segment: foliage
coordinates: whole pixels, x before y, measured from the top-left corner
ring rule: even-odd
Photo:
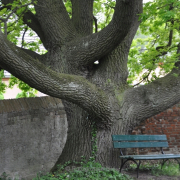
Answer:
[[[93,179],[100,180],[100,179],[107,180],[105,179],[110,180],[110,179],[115,180],[131,180],[133,179],[124,174],[119,173],[117,170],[109,168],[104,168],[98,163],[93,162],[89,163],[82,163],[82,167],[77,167],[69,171],[59,173],[58,171],[53,174],[49,173],[45,175],[44,176],[41,172],[37,174],[36,178],[33,178],[33,180],[66,180],[70,179],[71,180],[75,179],[82,180],[89,180]],[[147,171],[145,170],[151,171],[152,175],[158,176],[162,175],[173,176],[180,176],[179,167],[178,163],[170,162],[164,165],[162,169],[161,168],[161,164],[157,163],[146,163],[142,164],[141,163],[140,170]],[[11,178],[5,173],[4,173],[0,176],[0,180],[11,180]],[[130,167],[126,170],[128,171],[132,170],[136,170],[136,165],[134,164],[130,164]],[[19,179],[14,179],[17,180]]]
[[[0,100],[4,99],[4,96],[1,92],[0,95]]]
[[[12,75],[9,81],[9,85],[8,86],[4,83],[2,82],[2,78],[4,78],[4,70],[1,70],[0,73],[0,99],[4,99],[4,95],[3,95],[5,92],[7,88],[11,88],[12,89],[16,84],[18,87],[22,92],[17,94],[16,98],[31,97],[35,97],[38,91],[33,88],[32,88],[28,85],[22,81],[13,76]]]
[[[24,40],[24,36],[28,29],[29,35],[31,37],[36,34],[30,29],[29,30],[26,24],[23,23],[23,17],[22,15],[29,10],[34,13],[35,13],[34,8],[31,1],[30,0],[26,0],[18,1],[20,0],[16,0],[12,2],[14,3],[9,3],[8,5],[1,9],[0,14],[0,16],[4,18],[3,19],[1,18],[1,25],[2,29],[5,33],[6,34],[8,39],[15,44],[18,45],[18,37],[22,37],[21,42],[21,47],[25,47],[32,50],[39,51],[39,44],[41,44],[41,42],[35,39],[33,40],[35,41],[25,42]],[[9,10],[8,6],[11,6],[11,10]],[[16,14],[14,13],[15,11],[16,13]]]
[[[0,175],[0,180],[13,180],[9,177],[8,176],[5,172]],[[15,178],[14,180],[19,180]]]
[[[16,85],[17,83],[18,87],[22,92],[17,94],[16,98],[31,97],[35,97],[38,91],[33,88],[32,88],[28,85],[22,81],[18,79],[13,76],[12,75],[9,81],[9,86],[7,87],[12,88]]]
[[[161,175],[176,176],[180,176],[179,166],[176,162],[176,164],[171,162],[167,163],[166,163],[161,170],[160,164],[156,169],[152,169],[152,174],[157,176]]]
[[[35,51],[39,53],[43,53],[45,51],[40,49],[41,46],[42,48],[42,43],[39,38],[35,38],[36,34],[36,33],[25,24],[23,22],[23,17],[22,15],[29,10],[34,13],[35,13],[34,7],[31,1],[32,0],[26,0],[18,1],[20,0],[16,0],[12,2],[14,3],[9,3],[8,6],[3,7],[1,1],[0,3],[0,7],[2,7],[0,11],[0,17],[4,17],[0,19],[0,25],[1,29],[7,36],[8,40],[9,40],[14,43],[14,44],[30,50]],[[29,88],[24,89],[23,87],[22,93],[18,94],[16,98],[25,97],[34,97],[37,92],[35,89],[29,87]],[[19,88],[21,86],[23,82],[19,80],[15,80],[15,77],[10,78],[10,82],[14,81],[13,85],[17,84]],[[1,83],[0,86],[0,91],[1,93],[5,93],[5,89],[8,87],[3,84],[5,83]],[[0,71],[0,79],[2,79],[1,75],[4,71]],[[10,6],[13,8],[10,11],[7,7]],[[12,83],[11,83],[10,88],[13,88]],[[24,86],[29,86],[24,83]],[[17,10],[15,15],[15,10]],[[36,3],[35,0],[34,3]]]
[[[163,76],[172,70],[175,62],[177,62],[179,54],[177,54],[177,48],[179,44],[180,40],[180,20],[179,22],[180,15],[179,11],[180,5],[180,0],[156,0],[144,4],[143,13],[140,18],[141,22],[139,30],[132,44],[131,49],[129,55],[129,61],[128,65],[130,74],[129,77],[129,84],[139,77],[140,82],[144,81],[144,83],[148,83],[158,78]],[[157,69],[161,71],[157,73]]]
[[[102,179],[107,180],[113,179],[111,180],[131,180],[131,178],[129,176],[121,174],[117,170],[113,169],[104,168],[98,163],[91,163],[87,164],[84,164],[82,167],[76,168],[68,172],[66,172],[59,174],[48,174],[44,176],[40,174],[38,174],[36,178],[32,179],[35,180],[48,180],[69,179],[74,180],[72,179],[85,180],[90,180],[94,179],[98,180]]]
[[[129,59],[128,63],[129,73],[128,83],[132,85],[135,80],[138,82],[137,85],[142,82],[147,83],[151,82],[156,79],[163,76],[167,73],[171,71],[174,66],[174,64],[177,60],[179,55],[177,53],[177,47],[180,41],[180,35],[179,37],[180,29],[180,14],[179,12],[180,4],[179,0],[154,0],[144,4],[144,9],[143,13],[140,18],[141,22],[139,30],[132,44],[131,49],[129,53]],[[0,11],[0,16],[3,16],[5,20],[9,16],[10,16],[8,21],[6,22],[1,21],[1,26],[3,31],[5,31],[5,24],[7,27],[7,38],[15,44],[28,49],[35,51],[39,53],[44,53],[44,50],[42,50],[42,43],[39,38],[34,38],[36,35],[27,25],[23,23],[22,14],[28,11],[28,10],[35,14],[33,3],[37,3],[29,0],[25,0],[21,1],[17,0],[10,4],[9,5],[13,7],[11,11],[7,8],[2,8]],[[115,4],[115,0],[95,0],[93,9],[94,21],[94,32],[99,31],[108,25],[113,15]],[[70,0],[64,0],[65,7],[71,18],[72,15],[72,5]],[[17,8],[17,14],[13,13],[13,9]],[[0,85],[0,92],[3,92],[1,88],[2,85]],[[25,34],[32,38],[26,38]],[[158,68],[159,72],[156,72]]]
[[[169,162],[166,162],[163,166],[161,170],[161,163],[158,163],[146,162],[142,164],[141,164],[139,169],[143,171],[151,171],[152,175],[161,176],[159,175],[175,176],[180,176],[179,165],[173,161],[173,162],[171,161],[167,161]],[[129,171],[132,170],[136,170],[137,165],[133,163],[131,163],[129,167],[125,170]]]
[[[114,0],[95,0],[94,3],[94,7],[93,12],[94,16],[97,18],[98,26],[98,30],[96,31],[99,31],[108,25],[112,18],[114,12],[115,2]],[[95,26],[94,27],[95,29]]]
[[[0,73],[0,99],[3,99],[3,92],[4,94],[6,90],[6,86],[7,87],[5,83],[2,82],[2,78],[4,77],[4,70],[1,70]]]

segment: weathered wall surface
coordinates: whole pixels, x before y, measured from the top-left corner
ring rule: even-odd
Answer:
[[[148,119],[144,122],[142,122],[140,126],[134,128],[134,129],[132,132],[132,134],[150,134],[154,135],[161,134],[165,134],[167,137],[169,145],[169,146],[170,147],[165,149],[165,153],[180,153],[180,103],[177,104],[163,112],[159,113],[159,114],[152,117]],[[146,153],[148,152],[147,149],[141,149],[141,153]],[[154,151],[156,150],[151,150]]]
[[[66,114],[61,100],[50,97],[43,97],[39,98],[28,98],[9,100],[1,100],[0,103],[0,175],[5,172],[15,179],[15,177],[29,179],[36,176],[39,171],[44,172],[48,172],[53,166],[57,160],[61,153],[66,141],[67,135],[67,123]]]

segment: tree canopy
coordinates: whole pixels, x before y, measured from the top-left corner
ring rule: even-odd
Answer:
[[[178,59],[177,49],[180,41],[179,31],[180,27],[180,12],[179,14],[180,2],[177,0],[155,0],[144,3],[143,12],[140,16],[141,23],[138,31],[132,43],[129,55],[128,62],[129,74],[128,83],[132,85],[135,80],[137,85],[151,82],[156,79],[163,76],[171,71]],[[0,13],[1,29],[10,41],[19,46],[36,52],[42,54],[48,52],[44,48],[41,40],[32,28],[28,25],[33,21],[30,16],[28,17],[28,13],[36,14],[33,3],[34,4],[38,3],[36,1],[24,0],[17,0],[13,1],[4,1],[0,2]],[[115,6],[115,0],[95,0],[93,7],[93,32],[95,33],[101,30],[108,25],[112,18]],[[12,76],[10,82],[9,88],[13,88],[16,83],[23,92],[19,97],[27,97],[27,92],[32,98],[36,94],[35,90],[22,81]],[[72,4],[71,0],[64,0],[64,4],[71,19],[72,17]],[[7,87],[7,86],[1,82],[0,89],[2,95]],[[1,70],[0,78],[3,79],[3,70]],[[159,67],[160,72],[155,72],[158,67]],[[24,15],[26,12],[26,20],[24,21]]]
[[[144,11],[141,17],[142,21],[140,25],[139,32],[136,39],[133,41],[131,49],[129,56],[129,61],[130,77],[132,77],[131,81],[138,75],[142,74],[141,80],[147,83],[151,82],[156,79],[163,76],[171,71],[174,66],[175,62],[177,62],[179,56],[177,52],[180,40],[180,36],[179,35],[180,31],[180,26],[179,22],[180,14],[179,12],[180,2],[175,0],[164,0],[160,1],[156,0],[155,1],[149,2],[144,5]],[[160,66],[160,73],[156,74],[155,71]]]

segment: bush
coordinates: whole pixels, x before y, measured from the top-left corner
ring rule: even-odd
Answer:
[[[139,169],[143,171],[151,171],[151,174],[157,176],[163,175],[170,176],[180,176],[179,165],[173,161],[169,161],[164,164],[162,170],[161,167],[161,163],[163,162],[153,163],[145,162],[142,164],[141,164]],[[136,170],[137,165],[133,163],[134,164],[130,164],[128,168],[126,169],[127,171],[132,170]]]
[[[103,180],[132,180],[128,175],[124,175],[118,172],[117,170],[109,168],[103,168],[99,163],[91,162],[87,162],[89,163],[85,164],[81,167],[76,168],[70,171],[62,173],[49,174],[42,176],[44,175],[39,175],[35,178],[32,180],[78,180]]]

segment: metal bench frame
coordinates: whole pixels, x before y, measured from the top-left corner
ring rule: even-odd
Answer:
[[[125,164],[129,161],[133,161],[137,166],[137,179],[139,174],[139,169],[141,162],[141,160],[157,160],[162,159],[163,161],[161,165],[161,169],[167,160],[168,161],[170,159],[175,159],[178,163],[180,169],[180,162],[178,159],[180,158],[180,154],[164,154],[163,149],[163,147],[168,147],[168,144],[166,135],[112,135],[113,144],[114,148],[116,148],[120,149],[120,155],[121,163],[120,172]],[[123,148],[160,148],[161,154],[157,154],[141,155],[124,155],[122,151]]]

